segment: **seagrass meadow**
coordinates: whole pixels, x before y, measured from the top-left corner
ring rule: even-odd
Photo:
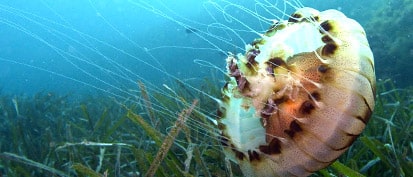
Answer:
[[[203,96],[185,92],[177,93],[181,102],[174,104],[157,93],[147,93],[144,89],[142,93],[154,95],[154,99],[147,99],[145,104],[150,108],[153,103],[169,106],[168,109],[181,110],[177,115],[176,122],[162,121],[165,116],[154,111],[137,105],[101,95],[74,99],[67,95],[58,95],[53,93],[41,92],[31,96],[2,94],[0,98],[1,131],[0,148],[0,175],[9,177],[18,176],[141,176],[145,175],[164,176],[241,176],[241,172],[236,166],[225,160],[224,156],[220,150],[220,143],[211,138],[207,134],[214,131],[206,129],[189,129],[185,119],[196,119],[205,123],[210,124],[204,115],[198,113],[199,108],[215,111],[214,104],[206,102]],[[391,80],[378,81],[376,109],[365,131],[345,154],[329,167],[318,172],[312,176],[413,176],[412,168],[413,164],[413,122],[411,118],[413,114],[413,88],[396,88]],[[209,90],[212,96],[218,94],[218,90]],[[198,98],[194,103],[193,97]],[[142,90],[145,85],[140,85]]]

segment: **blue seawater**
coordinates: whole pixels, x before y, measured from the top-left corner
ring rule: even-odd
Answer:
[[[250,1],[235,1],[238,6],[222,1],[211,2],[203,1],[91,1],[44,0],[39,1],[5,0],[0,3],[0,87],[3,92],[32,94],[41,91],[51,91],[61,93],[73,92],[80,93],[108,92],[117,94],[128,89],[136,89],[136,81],[139,80],[159,86],[163,84],[174,84],[176,78],[196,86],[205,78],[213,76],[219,87],[224,74],[212,66],[224,69],[226,52],[243,53],[244,46],[268,28],[269,23],[264,23],[264,19],[289,18],[271,8],[266,9]],[[386,69],[381,63],[385,64],[394,57],[380,51],[389,49],[378,48],[393,36],[389,34],[376,34],[380,30],[374,27],[378,20],[376,9],[391,10],[397,11],[397,1],[345,1],[302,1],[303,5],[322,10],[333,8],[341,10],[350,17],[356,19],[365,27],[376,56],[378,78],[396,77],[403,82],[400,72],[406,69]],[[281,11],[291,15],[294,8],[279,1],[273,1]],[[398,63],[403,62],[410,67],[406,57],[412,57],[411,43],[405,55],[397,59]],[[262,16],[257,18],[254,14],[248,14],[238,7],[243,7]],[[406,31],[403,36],[397,36],[403,38],[410,38],[410,34]]]

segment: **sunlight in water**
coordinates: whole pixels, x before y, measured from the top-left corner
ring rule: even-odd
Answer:
[[[199,101],[192,113],[206,119],[191,118],[186,121],[187,128],[222,145],[197,142],[193,132],[194,143],[224,152],[229,160],[240,165],[242,171],[245,175],[278,176],[290,175],[305,176],[330,164],[346,150],[363,129],[373,109],[375,80],[373,57],[368,45],[363,28],[357,23],[337,11],[319,11],[302,7],[313,6],[299,1],[257,0],[253,2],[213,0],[191,2],[147,1],[117,1],[111,2],[92,0],[76,3],[43,0],[38,3],[22,4],[18,2],[0,3],[0,35],[4,37],[0,51],[0,61],[3,74],[1,80],[5,91],[30,93],[46,90],[77,95],[104,95],[110,97],[121,106],[138,108],[144,111],[137,113],[150,120],[152,126],[157,127],[160,122],[168,122],[162,132],[167,132],[172,128],[182,109],[190,107],[194,99]],[[187,146],[191,143],[179,136],[176,140],[178,146]],[[334,106],[333,99],[341,99],[344,106]],[[328,124],[332,127],[321,131],[323,123]],[[337,60],[348,57],[346,61]],[[344,137],[344,142],[338,140]]]

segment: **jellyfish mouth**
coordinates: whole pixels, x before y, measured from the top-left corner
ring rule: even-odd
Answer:
[[[303,8],[296,11],[288,21],[277,22],[261,38],[254,41],[251,45],[246,45],[246,54],[230,55],[227,59],[227,68],[230,79],[222,91],[223,95],[221,108],[222,116],[219,121],[222,132],[223,145],[227,155],[236,162],[240,164],[244,174],[263,176],[281,176],[290,175],[305,176],[326,166],[331,163],[348,148],[364,128],[374,108],[374,94],[375,82],[373,57],[367,42],[364,31],[358,23],[346,17],[340,12],[333,10],[319,12],[310,8]]]

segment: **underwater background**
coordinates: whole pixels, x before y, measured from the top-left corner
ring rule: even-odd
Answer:
[[[177,0],[173,1],[95,0],[37,0],[33,1],[15,0],[2,0],[0,7],[0,176],[105,176],[141,176],[150,169],[156,155],[180,114],[186,115],[184,110],[192,110],[191,120],[171,142],[171,149],[166,151],[166,160],[159,162],[160,166],[155,176],[241,176],[240,170],[234,165],[226,162],[220,149],[213,126],[208,117],[214,117],[217,105],[211,97],[219,98],[221,88],[225,83],[224,69],[227,52],[243,53],[246,44],[268,29],[270,22],[264,24],[263,19],[289,19],[286,15],[294,13],[294,8],[279,1],[270,2],[281,11],[266,11],[270,9],[248,0],[234,1],[199,1]],[[343,175],[386,176],[413,176],[413,123],[413,80],[411,76],[413,72],[413,17],[413,0],[388,0],[342,1],[305,0],[301,4],[320,10],[337,9],[357,21],[364,27],[372,50],[374,54],[377,80],[376,109],[366,130],[348,151],[332,166],[313,175],[315,176]],[[199,100],[196,110],[189,109],[194,99]],[[256,13],[247,14],[244,7]]]

